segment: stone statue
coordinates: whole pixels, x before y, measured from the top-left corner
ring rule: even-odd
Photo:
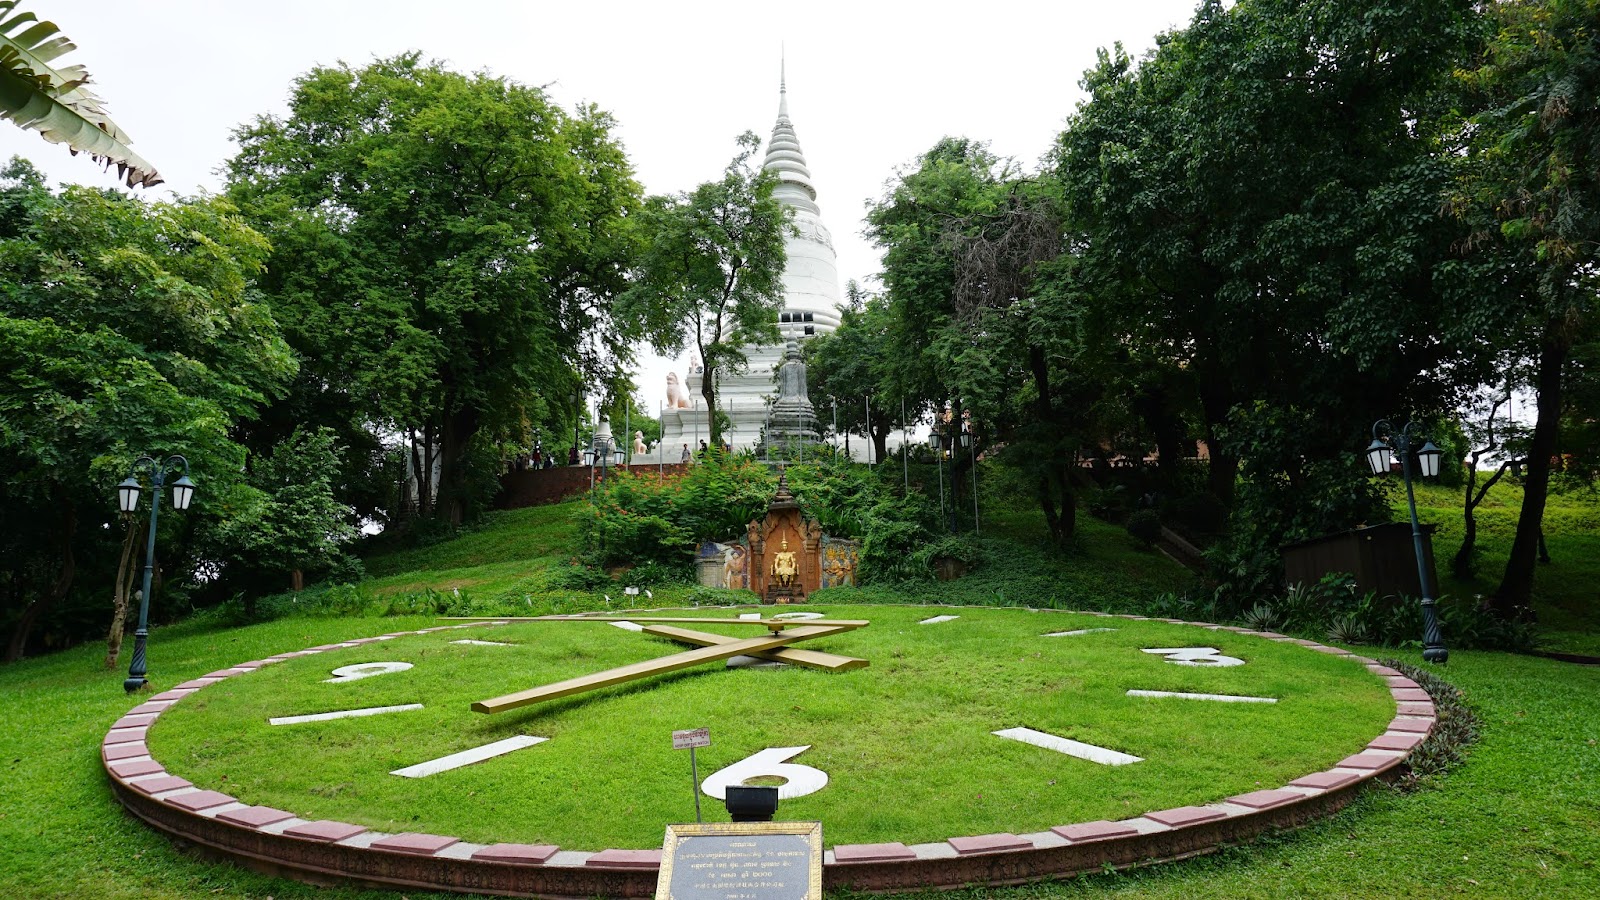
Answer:
[[[642,431],[636,431],[634,435],[633,453],[636,455],[641,455],[649,453],[648,448],[643,439]]]
[[[783,537],[780,552],[774,555],[772,574],[778,585],[786,588],[791,586],[795,581],[798,575],[797,561],[794,553],[788,549],[787,537]]]
[[[689,374],[698,374],[703,373],[704,368],[697,353],[691,353],[690,365],[688,370]]]
[[[667,377],[667,408],[676,409],[691,409],[692,405],[688,395],[675,372],[668,372]]]

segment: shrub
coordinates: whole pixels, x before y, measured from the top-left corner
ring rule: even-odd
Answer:
[[[1131,514],[1128,518],[1125,526],[1128,533],[1145,547],[1150,548],[1159,539],[1161,531],[1161,520],[1159,514],[1153,509],[1139,509]]]

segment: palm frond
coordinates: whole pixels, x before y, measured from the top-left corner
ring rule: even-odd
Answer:
[[[0,0],[0,116],[11,120],[21,127],[35,130],[47,141],[66,144],[73,153],[84,152],[107,167],[114,163],[128,187],[154,186],[163,180],[153,166],[131,150],[129,137],[111,120],[98,97],[86,88],[90,76],[81,64],[58,70],[50,63],[75,48],[54,23],[37,19],[32,12],[16,12],[16,0]]]

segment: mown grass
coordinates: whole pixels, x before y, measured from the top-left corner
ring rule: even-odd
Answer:
[[[956,897],[1275,898],[1499,897],[1586,898],[1600,896],[1600,669],[1501,653],[1457,651],[1439,672],[1460,687],[1483,721],[1482,736],[1461,767],[1407,795],[1382,788],[1366,792],[1351,808],[1319,824],[1194,861],[1021,888],[956,892]],[[190,856],[122,811],[110,796],[96,748],[107,727],[132,704],[120,689],[122,674],[101,669],[99,648],[87,646],[0,667],[0,763],[0,898],[333,898],[337,900],[392,900],[397,894],[342,887],[317,888]],[[368,562],[372,587],[403,593],[429,589],[452,596],[451,579],[478,578],[462,594],[523,602],[517,584],[541,578],[540,612],[560,603],[563,612],[602,605],[597,592],[548,585],[551,571],[565,561],[569,508],[558,506],[506,514],[468,537]],[[1074,596],[1132,605],[1160,583],[1180,584],[1187,576],[1158,555],[1139,550],[1121,531],[1089,522],[1075,557],[1043,562],[1036,511],[986,503],[984,532],[1012,549],[996,567],[951,584],[949,599],[1024,597],[1049,591],[1063,570],[1079,569]],[[225,627],[226,616],[206,616],[155,631],[150,645],[155,685],[167,686],[241,660],[295,648],[430,624],[426,617],[371,618],[380,608],[356,605],[354,617],[296,616],[240,627]],[[1547,530],[1555,561],[1539,571],[1540,610],[1547,623],[1562,622],[1552,605],[1569,609],[1572,641],[1594,640],[1594,579],[1593,525]],[[1458,494],[1423,492],[1424,509],[1438,509],[1440,574],[1448,570],[1451,528],[1459,529]],[[1502,563],[1488,539],[1476,591],[1492,588]],[[919,589],[881,598],[913,602],[931,595]],[[881,806],[898,802],[891,796],[871,798]],[[447,896],[407,890],[405,897]]]
[[[423,830],[484,842],[554,843],[576,849],[660,846],[662,824],[693,815],[684,755],[669,748],[672,729],[710,726],[714,743],[699,754],[702,777],[768,747],[811,747],[794,761],[829,773],[828,788],[784,803],[786,817],[830,823],[827,843],[923,842],[956,835],[1027,831],[1215,800],[1329,767],[1382,731],[1394,709],[1381,682],[1351,662],[1256,638],[1146,621],[1112,620],[1113,632],[1046,638],[1046,632],[1108,625],[1102,617],[965,608],[954,621],[924,626],[925,607],[820,607],[816,612],[871,620],[871,626],[805,646],[871,660],[867,669],[836,674],[794,667],[730,669],[714,664],[492,716],[469,712],[470,702],[678,652],[680,646],[599,623],[546,622],[471,629],[471,638],[507,642],[512,646],[458,645],[464,630],[415,636],[293,660],[206,689],[160,718],[147,739],[154,755],[199,785],[223,786],[243,800],[388,831]],[[522,733],[549,741],[479,765],[416,780],[394,777],[389,771]],[[1145,757],[1138,764],[1108,767],[995,737],[990,732],[1020,725]],[[1242,667],[1176,666],[1140,648],[1210,646],[1247,661]],[[425,709],[364,718],[272,727],[269,717],[423,702]],[[1277,697],[1276,705],[1200,703],[1124,696],[1132,688]],[[323,683],[337,665],[390,660],[414,663],[412,670],[345,683]],[[705,626],[707,630],[753,637],[749,626]]]

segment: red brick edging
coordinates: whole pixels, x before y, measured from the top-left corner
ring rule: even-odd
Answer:
[[[280,809],[243,804],[229,795],[195,786],[152,758],[143,741],[149,725],[167,708],[205,686],[290,658],[417,634],[506,623],[490,621],[394,633],[277,655],[213,672],[151,697],[115,722],[102,743],[102,759],[117,798],[129,811],[170,836],[259,869],[313,883],[352,881],[382,886],[471,891],[511,896],[564,897],[647,897],[655,894],[660,850],[565,851],[551,845],[475,844],[440,835],[379,833],[349,823],[304,820]],[[1012,884],[1184,858],[1248,840],[1269,830],[1297,827],[1342,809],[1369,780],[1391,776],[1437,723],[1429,695],[1397,671],[1344,650],[1268,632],[1171,619],[1154,620],[1251,635],[1352,659],[1384,678],[1397,705],[1397,715],[1381,735],[1327,771],[1311,773],[1276,789],[1253,791],[1210,804],[1149,812],[1127,820],[1060,825],[1042,833],[963,836],[909,847],[899,842],[834,846],[824,852],[824,887],[882,891]]]

